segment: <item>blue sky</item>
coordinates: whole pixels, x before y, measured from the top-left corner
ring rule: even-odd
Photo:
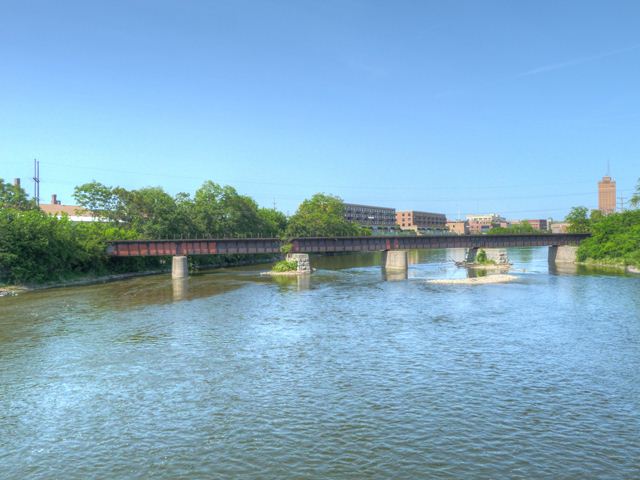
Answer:
[[[318,191],[340,195],[345,201],[448,213],[500,212],[510,218],[563,217],[572,205],[597,206],[597,179],[605,173],[608,160],[620,194],[629,198],[640,174],[640,1],[327,1],[219,1],[157,0],[59,1],[0,0],[0,178],[20,177],[31,192],[32,158],[41,160],[41,197],[56,193],[69,204],[74,186],[93,179],[130,188],[160,185],[170,192],[193,191],[206,179],[233,186],[262,204],[293,213],[300,201]]]

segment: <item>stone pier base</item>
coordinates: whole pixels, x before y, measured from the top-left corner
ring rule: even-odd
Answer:
[[[550,246],[549,249],[548,260],[550,264],[564,263],[565,264],[575,264],[577,260],[577,246]]]
[[[465,262],[468,263],[475,263],[476,258],[479,248],[476,247],[467,249],[465,256]]]
[[[403,250],[391,250],[383,252],[383,262],[385,270],[394,271],[406,271],[408,267],[407,251]]]
[[[186,256],[173,256],[172,259],[172,278],[177,279],[188,278],[188,260]]]
[[[292,254],[286,254],[286,261],[296,261],[298,266],[297,271],[300,273],[311,273],[312,271],[309,254],[299,253]]]

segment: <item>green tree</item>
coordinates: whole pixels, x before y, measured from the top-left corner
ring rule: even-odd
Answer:
[[[591,223],[588,217],[588,209],[585,207],[573,207],[569,213],[566,217],[565,220],[569,225],[567,229],[568,233],[588,233],[591,227]]]
[[[0,178],[0,208],[14,208],[20,210],[38,210],[35,201],[29,199],[25,191],[20,187],[7,182]]]
[[[290,218],[286,231],[286,235],[291,238],[295,237],[314,236],[345,236],[366,235],[367,230],[354,223],[347,221],[344,216],[345,208],[343,201],[339,197],[318,193],[310,199],[304,200],[294,215]]]
[[[285,214],[273,208],[260,208],[258,212],[263,224],[263,232],[264,236],[274,237],[278,237],[285,233],[288,222],[287,218]]]
[[[178,221],[181,234],[186,237],[193,238],[204,236],[198,230],[195,223],[193,215],[194,207],[194,202],[189,193],[180,192],[175,197],[177,222]]]
[[[105,185],[94,180],[94,181],[75,187],[73,196],[77,204],[86,210],[90,211],[95,217],[112,221],[120,221],[122,204],[121,199],[114,188]]]
[[[268,229],[265,219],[259,213],[259,209],[256,202],[248,196],[240,195],[232,186],[222,186],[207,180],[196,192],[193,204],[193,213],[195,226],[201,234],[216,237],[251,236],[264,236]]]
[[[508,227],[495,227],[486,232],[491,235],[510,234],[516,234],[539,233],[544,233],[534,229],[529,222],[525,221],[518,224],[511,225]]]
[[[160,187],[148,187],[130,191],[120,188],[114,189],[122,206],[118,209],[121,213],[121,220],[139,232],[146,238],[156,239],[167,238],[182,234],[181,223],[175,200]]]

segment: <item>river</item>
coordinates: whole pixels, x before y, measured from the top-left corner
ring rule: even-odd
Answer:
[[[411,252],[409,279],[383,278],[379,253],[311,258],[318,271],[309,278],[271,279],[257,274],[267,266],[217,270],[174,283],[168,275],[138,278],[109,284],[33,292],[0,300],[0,479],[18,479],[335,478],[534,479],[640,478],[640,278],[592,271],[549,270],[544,248],[509,250],[518,281],[499,285],[431,285],[424,280],[465,275],[449,262],[463,252],[442,250]]]

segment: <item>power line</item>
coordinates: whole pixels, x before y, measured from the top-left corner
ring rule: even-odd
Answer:
[[[370,201],[387,203],[390,202],[396,203],[400,202],[427,203],[466,202],[505,201],[511,200],[546,199],[564,198],[593,197],[597,197],[597,191],[576,192],[557,194],[539,194],[512,196],[472,197],[465,197],[459,196],[447,198],[423,198],[392,197],[384,195],[375,195],[369,196]],[[76,183],[54,178],[47,179],[47,184],[77,186]],[[278,199],[299,199],[300,195],[290,194],[279,194]],[[620,193],[632,193],[634,190],[619,190]],[[303,185],[296,185],[300,187],[309,188]],[[348,203],[350,199],[343,199]]]
[[[152,172],[147,171],[143,172],[100,167],[83,166],[59,163],[45,162],[46,165],[77,169],[92,170],[146,177],[152,176],[170,178],[177,178],[202,181],[205,176],[179,175],[154,171]],[[318,185],[314,188],[358,189],[381,190],[417,190],[424,191],[425,186],[389,185],[370,185],[360,183],[351,185],[341,184],[334,184]],[[594,180],[579,180],[581,181],[563,182],[547,182],[539,184],[513,184],[491,185],[475,186],[474,189],[481,190],[492,190],[502,188],[537,187],[544,186],[560,186],[584,184],[591,184]],[[300,183],[273,182],[242,179],[227,179],[227,183],[265,185],[291,187],[292,186],[300,186]],[[425,187],[431,190],[453,190],[456,188],[469,190],[469,187],[456,187],[449,185],[447,186],[431,186]]]
[[[40,185],[39,166],[40,162],[36,159],[34,159],[34,175],[33,179],[34,183],[34,198],[36,202],[37,205],[40,205]]]

